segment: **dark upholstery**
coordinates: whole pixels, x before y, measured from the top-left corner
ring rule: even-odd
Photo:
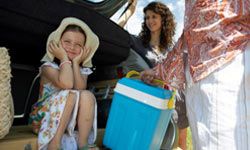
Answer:
[[[39,87],[39,77],[37,77],[38,73],[38,69],[35,69],[37,68],[31,66],[25,65],[11,64],[12,69],[12,73],[11,84],[12,93],[14,104],[15,115],[14,120],[14,125],[28,124],[28,117],[31,107],[32,104],[37,101],[38,97]]]

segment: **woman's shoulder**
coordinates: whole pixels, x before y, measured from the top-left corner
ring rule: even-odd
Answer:
[[[141,50],[146,48],[143,44],[141,37],[137,35],[130,35],[130,44],[133,49],[137,50]]]
[[[130,34],[131,41],[132,40],[137,42],[139,42],[137,41],[142,42],[141,37],[138,35]]]

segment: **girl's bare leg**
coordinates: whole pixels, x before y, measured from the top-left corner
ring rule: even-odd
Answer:
[[[50,142],[48,146],[48,150],[56,150],[61,147],[60,146],[61,139],[64,133],[70,119],[72,112],[73,109],[75,104],[75,100],[74,99],[76,95],[74,93],[70,92],[66,103],[65,106],[63,113],[61,117],[59,126],[54,137]]]
[[[91,129],[93,125],[94,116],[95,102],[95,98],[93,94],[89,91],[82,91],[80,95],[79,109],[78,116],[78,121],[79,139],[78,143],[79,148],[86,146],[89,134],[90,134]]]

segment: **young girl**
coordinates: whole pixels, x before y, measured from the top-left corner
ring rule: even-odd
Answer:
[[[35,133],[38,132],[38,149],[43,149],[54,150],[63,148],[64,149],[77,149],[76,142],[79,149],[88,149],[88,143],[93,144],[96,137],[96,104],[94,95],[90,92],[86,90],[88,75],[93,72],[88,68],[92,66],[91,59],[95,52],[99,44],[98,38],[84,22],[76,18],[69,17],[62,20],[60,26],[53,32],[50,35],[47,42],[47,52],[42,61],[45,62],[40,68],[41,78],[41,88],[39,101],[34,106],[31,114],[31,118]],[[74,131],[76,123],[77,124],[78,132]],[[66,130],[68,134],[64,134]]]

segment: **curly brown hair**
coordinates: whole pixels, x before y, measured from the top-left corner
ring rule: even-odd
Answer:
[[[157,1],[149,3],[143,10],[144,14],[144,21],[142,24],[142,30],[139,35],[139,36],[142,40],[142,42],[145,47],[149,44],[151,37],[150,31],[146,24],[146,16],[145,18],[146,11],[150,10],[157,14],[161,15],[162,21],[162,27],[160,37],[160,46],[159,46],[161,51],[165,51],[166,49],[170,49],[173,45],[174,44],[173,37],[175,33],[175,30],[176,24],[174,20],[174,17],[172,13],[166,5],[160,2],[155,2]]]

